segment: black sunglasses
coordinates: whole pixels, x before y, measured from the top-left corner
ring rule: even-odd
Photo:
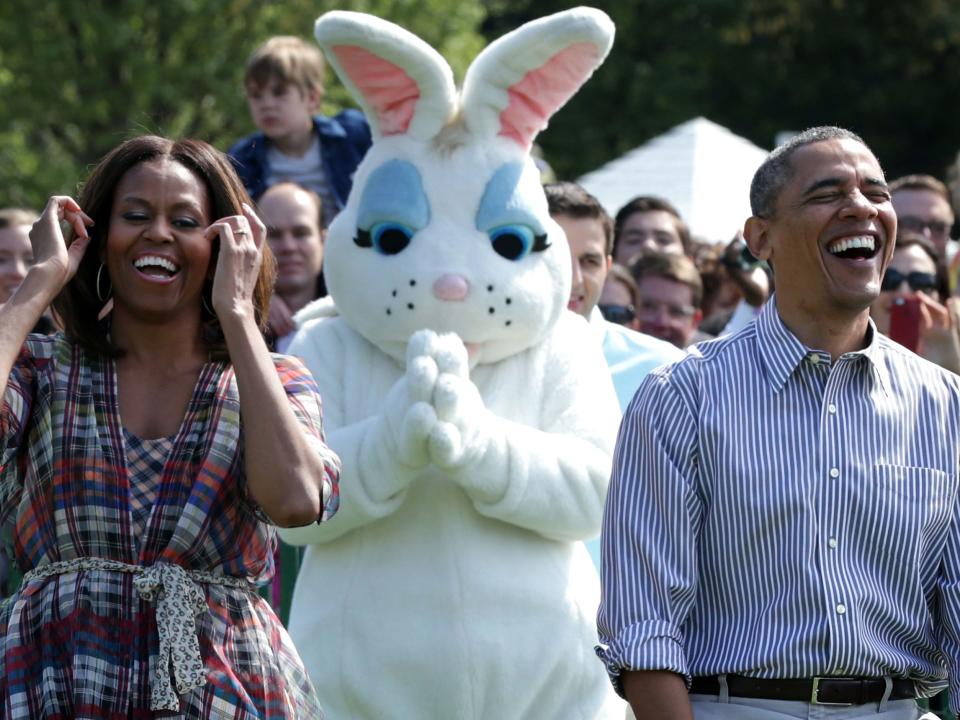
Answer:
[[[918,272],[902,273],[895,269],[891,268],[886,270],[881,285],[881,290],[886,291],[895,291],[906,280],[912,291],[923,291],[936,290],[938,287],[938,282],[935,274],[930,273]]]
[[[599,304],[598,306],[605,320],[618,324],[626,324],[635,319],[635,311],[632,305]]]

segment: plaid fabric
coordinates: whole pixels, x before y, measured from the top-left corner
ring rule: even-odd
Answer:
[[[126,450],[128,480],[130,485],[130,495],[129,499],[133,526],[134,538],[139,547],[141,537],[144,533],[151,509],[156,499],[164,465],[173,447],[173,438],[143,439],[123,428],[123,434]]]
[[[0,523],[14,515],[14,555],[21,569],[82,557],[98,557],[147,566],[160,561],[265,582],[272,576],[275,533],[248,498],[244,482],[239,397],[233,371],[224,363],[205,365],[161,475],[153,508],[139,544],[135,540],[130,507],[131,480],[124,450],[113,362],[90,356],[60,336],[28,338],[8,381],[0,421]],[[49,578],[13,595],[0,606],[0,716],[13,720],[118,719],[155,717],[148,708],[158,640],[154,605],[138,597],[131,575],[95,570]],[[196,620],[208,682],[181,697],[182,716],[238,720],[322,717],[314,692],[290,639],[265,601],[253,592],[213,585],[203,587],[209,611]],[[326,464],[324,520],[337,508],[338,459],[323,443],[320,402],[313,379],[296,359],[275,356],[277,371],[297,418]]]

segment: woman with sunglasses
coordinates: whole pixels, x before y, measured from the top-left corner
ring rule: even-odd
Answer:
[[[935,249],[928,239],[917,233],[907,232],[898,235],[895,250],[882,281],[881,292],[871,307],[871,315],[879,331],[905,344],[923,357],[955,373],[960,373],[960,298],[949,298],[944,274],[939,266]],[[916,309],[896,317],[900,310],[912,306]],[[903,323],[914,324],[914,327],[903,327]]]

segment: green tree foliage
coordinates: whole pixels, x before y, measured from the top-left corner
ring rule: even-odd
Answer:
[[[574,177],[594,168],[679,123],[701,114],[770,149],[777,133],[822,124],[839,124],[860,133],[879,155],[889,178],[908,172],[927,172],[941,177],[960,147],[960,71],[960,4],[946,0],[918,0],[908,3],[884,3],[865,0],[596,0],[591,3],[609,13],[617,27],[617,39],[608,60],[577,96],[557,115],[539,141],[560,177]],[[526,21],[572,5],[556,0],[490,0],[484,32],[493,37]]]
[[[575,178],[692,116],[703,115],[769,149],[777,132],[826,123],[841,124],[862,133],[881,158],[889,176],[918,171],[941,175],[960,147],[960,124],[954,121],[960,99],[960,4],[947,0],[881,3],[864,0],[594,0],[617,24],[617,41],[606,63],[539,139],[558,176]],[[252,129],[240,87],[243,63],[251,50],[272,34],[295,34],[309,38],[315,17],[344,3],[331,0],[91,0],[76,3],[47,0],[3,0],[0,9],[0,204],[41,205],[51,192],[73,192],[89,166],[121,139],[146,131],[205,138],[221,148]],[[559,0],[351,0],[350,9],[374,13],[403,25],[436,46],[460,76],[483,44],[478,26],[489,40],[527,21],[574,4]],[[323,110],[329,113],[352,102],[331,75]]]
[[[253,128],[242,94],[242,69],[247,56],[262,41],[274,34],[294,34],[310,39],[315,18],[327,10],[346,7],[334,0],[85,0],[81,2],[54,2],[50,0],[4,0],[0,5],[0,104],[4,115],[0,127],[0,204],[41,207],[51,193],[74,193],[91,165],[121,140],[145,132],[202,138],[222,149]],[[401,24],[437,48],[460,74],[484,43],[477,29],[485,14],[479,3],[471,0],[353,0],[349,9],[373,13]],[[352,103],[330,72],[323,110],[329,113]]]

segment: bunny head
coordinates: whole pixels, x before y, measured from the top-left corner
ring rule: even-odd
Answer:
[[[536,135],[605,58],[613,39],[613,24],[601,11],[581,7],[532,22],[490,44],[471,64],[459,95],[446,61],[422,40],[391,23],[360,13],[334,11],[318,19],[315,34],[332,66],[363,109],[371,125],[374,143],[356,173],[349,201],[328,230],[324,272],[329,291],[345,321],[384,352],[402,361],[409,337],[419,329],[456,333],[465,342],[472,364],[495,362],[539,343],[564,311],[571,285],[571,260],[563,231],[550,219],[537,168],[528,153]]]

